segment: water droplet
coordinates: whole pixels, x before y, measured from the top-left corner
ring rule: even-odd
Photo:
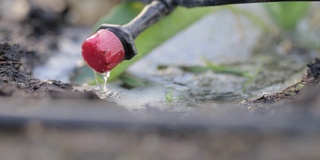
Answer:
[[[95,70],[94,73],[94,74],[96,82],[97,88],[95,89],[99,91],[100,90],[100,86],[98,74]]]
[[[110,72],[105,72],[107,73],[103,73],[103,81],[104,79],[103,91],[106,92],[107,90],[107,81],[110,76]]]
[[[102,74],[103,78],[103,87],[101,84],[101,77],[98,76],[100,75],[96,72],[94,72],[96,82],[97,86],[96,90],[97,89],[100,93],[101,92],[105,93],[107,90],[107,81],[110,76],[110,72],[107,72]],[[100,83],[99,81],[100,80]]]

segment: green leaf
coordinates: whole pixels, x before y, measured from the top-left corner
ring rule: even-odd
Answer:
[[[169,91],[165,93],[166,101],[166,102],[171,103],[173,100],[173,92],[171,91]]]
[[[248,78],[244,85],[242,89],[242,92],[246,91],[250,86],[257,78],[259,74],[260,74],[262,70],[262,66],[260,66],[262,65],[258,66],[254,74],[248,77],[246,78]]]
[[[107,16],[101,18],[96,24],[93,29],[94,29],[93,32],[94,32],[99,28],[101,24],[105,23],[112,24],[116,24],[123,25],[127,23],[137,16],[140,12],[143,9],[144,5],[143,3],[135,2],[130,2],[126,3],[123,3],[116,6],[115,6]]]
[[[286,30],[290,30],[295,29],[295,28],[300,20],[305,16],[308,11],[309,7],[309,3],[307,2],[283,2],[281,3],[273,3],[265,4],[264,6],[266,10],[271,17],[274,21],[279,27],[280,28]]]
[[[229,67],[221,65],[218,65],[214,64],[208,60],[204,58],[203,57],[203,61],[205,62],[206,67],[214,72],[221,73],[231,74],[244,77],[248,78],[251,77],[250,73],[247,71],[243,71],[239,70]]]
[[[137,47],[138,53],[134,58],[128,61],[125,61],[120,64],[114,69],[112,70],[112,74],[110,78],[111,81],[117,78],[122,73],[132,64],[139,60],[155,48],[161,44],[180,31],[192,24],[200,18],[211,11],[213,10],[209,8],[195,9],[177,8],[174,12],[157,23],[149,28],[140,35],[138,37],[135,42]],[[180,18],[185,17],[187,18]]]
[[[231,74],[240,76],[244,77],[249,78],[252,76],[248,71],[243,71],[235,69],[234,68],[222,65],[217,65],[208,60],[204,58],[203,59],[204,63],[205,61],[205,66],[179,66],[175,66],[186,72],[192,72],[190,73],[200,74],[206,72],[210,70],[214,72],[220,73]],[[166,65],[160,65],[159,64],[158,69],[166,69],[170,66]]]
[[[180,67],[183,71],[195,73],[203,73],[209,71],[207,70],[211,70],[209,68],[200,66],[180,66]]]
[[[259,27],[265,31],[265,32],[269,32],[271,27],[271,26],[268,25],[263,19],[252,12],[248,11],[247,9],[243,9],[238,7],[233,6],[235,5],[231,5],[229,6],[224,6],[228,9],[235,14],[240,15],[242,15],[248,19],[255,25]]]
[[[130,74],[125,72],[123,75],[122,73],[120,77],[119,75],[119,79],[124,83],[130,88],[141,87],[145,87],[147,84],[140,79]]]

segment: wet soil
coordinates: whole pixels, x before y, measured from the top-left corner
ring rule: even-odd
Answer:
[[[310,64],[307,64],[308,70],[307,69],[307,74],[302,80],[295,84],[291,86],[290,86],[281,92],[273,94],[274,95],[265,95],[262,97],[252,101],[250,102],[257,103],[268,104],[275,103],[280,101],[289,100],[294,100],[296,96],[300,93],[300,90],[307,88],[311,88],[310,86],[316,87],[319,83],[320,81],[320,59],[318,58],[316,58],[314,62]]]
[[[39,99],[48,97],[53,98],[60,97],[69,98],[61,95],[62,94],[71,96],[71,94],[78,95],[82,97],[94,98],[98,99],[93,92],[87,92],[83,93],[75,90],[73,88],[70,84],[63,83],[59,81],[52,80],[48,81],[42,81],[38,79],[31,76],[31,72],[36,60],[39,60],[35,51],[25,51],[25,49],[19,45],[12,45],[8,43],[2,43],[0,46],[0,68],[0,96],[12,97],[35,98]]]
[[[75,98],[100,99],[92,92],[81,92],[76,90],[69,84],[54,80],[42,81],[32,76],[33,69],[37,66],[45,63],[48,57],[52,56],[52,51],[57,49],[57,45],[58,37],[64,35],[60,35],[60,31],[65,24],[63,20],[66,12],[67,12],[67,8],[62,12],[52,12],[39,8],[32,8],[24,20],[20,22],[12,21],[5,18],[1,19],[0,28],[0,95],[3,97],[25,98],[38,99],[40,100],[44,98]]]

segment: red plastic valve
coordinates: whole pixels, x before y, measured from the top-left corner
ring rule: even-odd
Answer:
[[[117,36],[113,33],[105,29],[103,29],[98,31],[93,35],[87,39],[86,40],[82,45],[82,55],[84,60],[88,65],[90,67],[94,70],[99,73],[103,73],[111,71],[114,67],[116,67],[119,63],[123,61],[125,57],[125,53],[124,48],[121,42]]]

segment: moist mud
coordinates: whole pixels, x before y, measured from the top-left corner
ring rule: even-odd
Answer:
[[[292,100],[301,92],[299,91],[305,88],[310,88],[310,86],[316,86],[319,84],[320,80],[319,71],[320,73],[320,59],[318,58],[316,58],[314,62],[307,65],[308,69],[307,74],[301,81],[291,86],[290,86],[281,92],[271,95],[265,95],[262,97],[252,101],[254,103],[267,103],[265,104],[273,103],[286,100]]]
[[[73,87],[69,84],[58,81],[53,80],[47,81],[42,81],[38,79],[31,76],[31,73],[33,65],[33,61],[36,59],[35,52],[31,51],[25,51],[21,46],[17,45],[12,45],[8,43],[2,43],[0,46],[0,94],[1,96],[12,97],[38,98],[39,99],[47,97],[55,98],[60,97],[62,98],[63,96],[57,94],[60,93],[63,95],[69,95],[63,98],[72,97],[72,93],[81,97],[85,97],[99,99],[93,93],[79,92],[73,89]]]

